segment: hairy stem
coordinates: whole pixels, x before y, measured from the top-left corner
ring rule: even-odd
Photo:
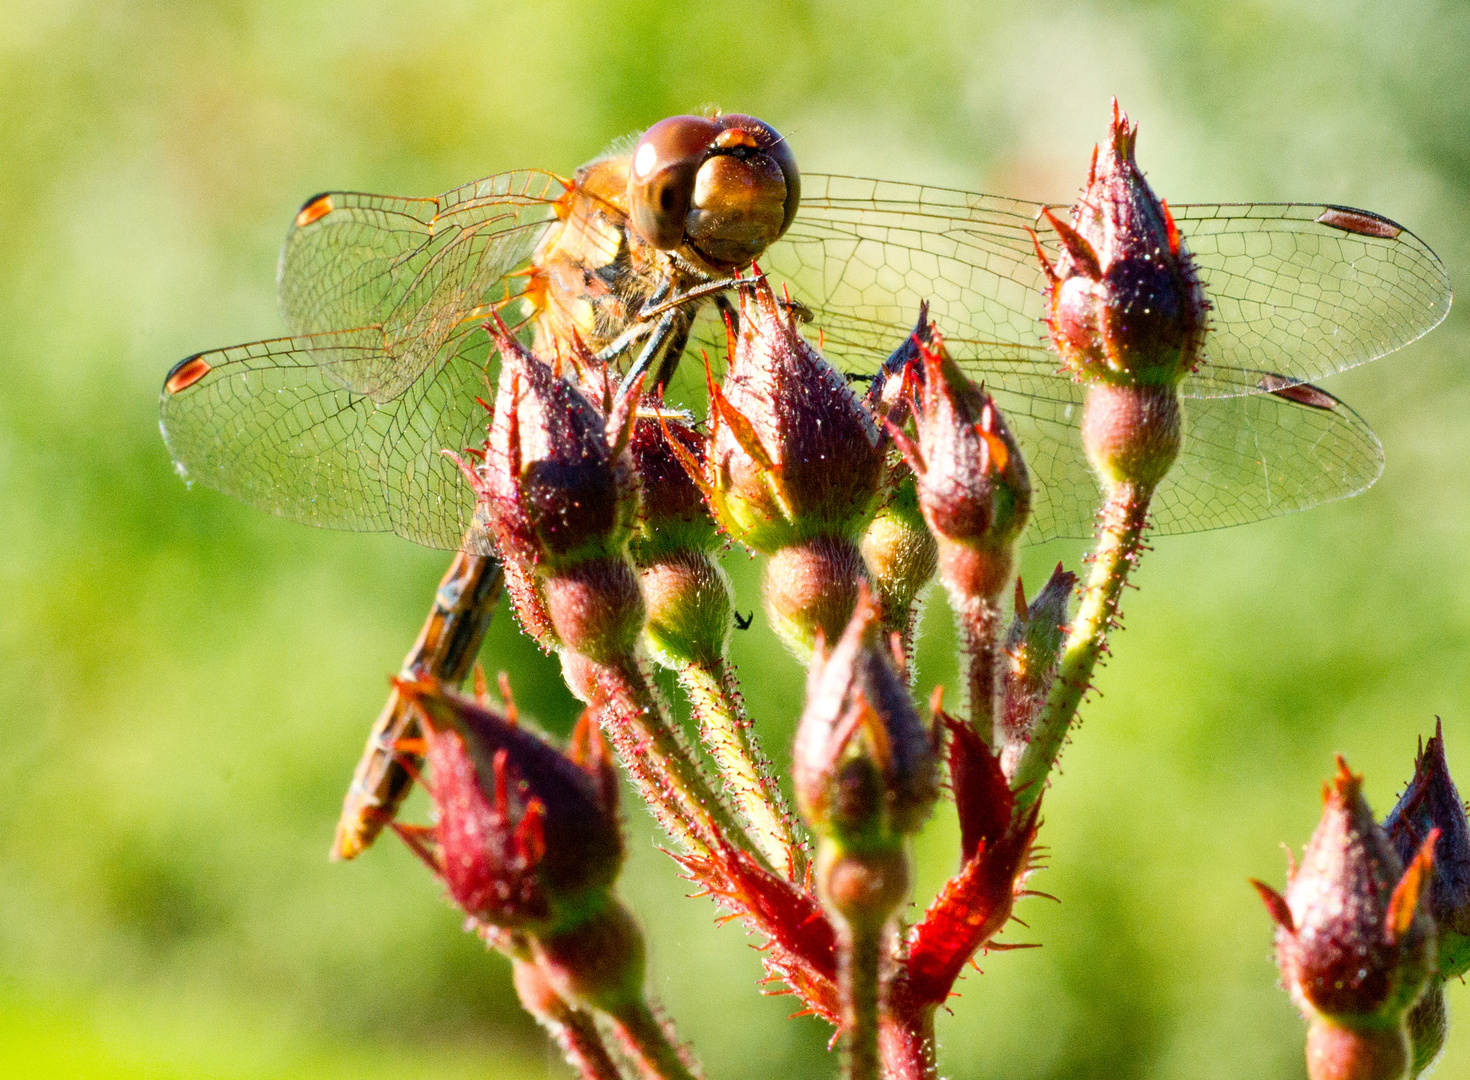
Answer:
[[[578,653],[564,652],[562,659],[568,686],[599,713],[599,720],[638,790],[666,832],[692,852],[706,856],[723,841],[759,856],[759,851],[719,797],[693,751],[670,718],[636,658],[630,654],[602,664]]]
[[[788,880],[801,881],[806,865],[806,848],[792,835],[792,815],[777,785],[773,768],[762,753],[753,726],[744,709],[733,670],[723,658],[709,663],[690,663],[679,666],[678,677],[688,696],[704,741],[719,768],[725,788],[750,827],[753,842],[774,869],[784,872]]]
[[[557,993],[524,948],[516,949],[497,946],[512,956],[515,986],[522,1004],[552,1038],[581,1080],[620,1080],[621,1075],[605,1045],[591,1013],[572,1005]]]
[[[609,1016],[624,1048],[635,1061],[646,1080],[695,1080],[696,1075],[665,1027],[645,1001],[639,1000],[628,1004]]]
[[[1111,485],[1102,509],[1098,541],[1091,558],[1092,570],[1078,611],[1072,623],[1058,672],[1012,778],[1012,786],[1017,790],[1014,817],[1025,816],[1040,797],[1106,643],[1108,632],[1117,624],[1120,595],[1140,551],[1152,489],[1119,482]]]
[[[937,1059],[934,1026],[935,1008],[931,1005],[923,1005],[895,1016],[891,1007],[880,1019],[879,1044],[886,1076],[892,1080],[938,1080]]]
[[[999,644],[998,639],[1001,623],[999,607],[987,598],[973,601],[960,618],[964,652],[971,726],[987,745],[994,744],[997,713]]]
[[[882,954],[885,935],[882,925],[864,919],[850,922],[842,920],[839,946],[839,989],[841,997],[844,1046],[844,1080],[878,1080],[881,1076],[878,1042],[879,1000]]]

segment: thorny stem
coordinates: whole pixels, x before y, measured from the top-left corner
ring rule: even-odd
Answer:
[[[774,869],[783,872],[789,881],[802,881],[806,862],[806,848],[792,835],[792,816],[775,780],[775,773],[761,749],[739,693],[735,675],[728,662],[722,659],[707,663],[680,664],[677,675],[688,696],[705,744],[718,765],[726,789],[751,828],[752,840]]]
[[[1093,568],[1078,611],[1073,621],[1057,675],[1011,780],[1016,797],[1013,817],[1018,820],[1028,813],[1040,796],[1104,648],[1109,630],[1117,624],[1121,591],[1141,549],[1152,489],[1121,482],[1113,484],[1102,507],[1098,543],[1091,557]]]
[[[609,1015],[615,1031],[626,1051],[633,1057],[646,1080],[695,1080],[696,1075],[665,1028],[646,1001],[640,999]]]
[[[841,921],[839,957],[839,989],[841,997],[844,1040],[844,1080],[878,1080],[882,1075],[879,1064],[879,998],[882,956],[885,937],[883,926],[871,920]]]
[[[998,606],[987,598],[975,602],[961,617],[961,629],[965,639],[964,646],[971,727],[988,745],[993,745],[996,735],[998,672],[998,638],[1001,622]]]
[[[599,720],[642,797],[666,831],[692,852],[707,856],[720,838],[759,857],[758,849],[716,793],[689,745],[672,722],[635,656],[628,654],[603,664],[582,655],[567,652],[563,654],[563,670],[569,685],[600,714]]]
[[[935,1009],[934,1005],[921,1005],[911,1012],[906,1011],[900,1016],[890,1005],[880,1020],[879,1043],[886,1076],[891,1080],[938,1080],[937,1059],[934,1025]]]

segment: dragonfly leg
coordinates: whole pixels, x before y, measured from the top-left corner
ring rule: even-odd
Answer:
[[[618,400],[622,400],[630,393],[635,383],[653,367],[655,361],[662,351],[665,344],[674,333],[679,314],[678,309],[671,309],[663,313],[654,325],[647,341],[621,381],[617,391]]]

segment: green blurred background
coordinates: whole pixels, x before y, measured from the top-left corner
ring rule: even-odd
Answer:
[[[349,866],[325,861],[344,783],[446,559],[393,538],[321,533],[266,517],[176,480],[157,432],[155,402],[163,372],[188,352],[279,333],[273,286],[277,245],[302,198],[328,187],[427,195],[499,169],[536,164],[566,173],[617,136],[710,101],[765,117],[788,135],[802,165],[1065,201],[1075,194],[1115,93],[1142,127],[1140,158],[1170,201],[1305,199],[1365,206],[1407,223],[1439,251],[1455,280],[1470,280],[1470,16],[1465,5],[1307,0],[1269,4],[772,4],[136,3],[7,0],[0,8],[0,357],[0,889],[0,1075],[22,1077],[547,1077],[566,1072],[515,1006],[504,961],[481,950],[410,855],[390,841]],[[1047,803],[1048,869],[1036,882],[1062,902],[1027,901],[1009,937],[1045,948],[989,957],[939,1024],[945,1075],[960,1078],[1300,1078],[1302,1027],[1274,980],[1268,919],[1245,879],[1283,880],[1281,841],[1306,841],[1334,750],[1347,753],[1381,814],[1410,773],[1416,738],[1443,715],[1451,759],[1470,784],[1470,444],[1467,321],[1459,308],[1429,340],[1330,383],[1377,427],[1389,456],[1385,478],[1365,497],[1251,527],[1159,541],[1127,601],[1128,623]],[[836,1075],[820,1023],[784,1020],[792,1000],[758,996],[758,956],[671,872],[643,812],[629,802],[633,857],[624,891],[651,928],[655,989],[716,1078]],[[766,744],[784,761],[802,677],[758,622],[735,642]],[[485,646],[489,666],[512,669],[523,708],[562,731],[575,711],[554,670],[502,616]],[[955,867],[956,829],[942,811],[917,844],[921,898]],[[922,655],[924,685],[954,680],[947,620],[936,600]],[[1470,989],[1448,988],[1454,1026],[1441,1076],[1470,1071]],[[1027,581],[1080,551],[1051,545],[1027,552]],[[758,567],[735,554],[727,562],[752,607]]]

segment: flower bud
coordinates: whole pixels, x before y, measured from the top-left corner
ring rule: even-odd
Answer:
[[[641,494],[638,525],[629,550],[638,569],[648,617],[644,633],[653,657],[663,666],[676,668],[687,663],[711,664],[722,656],[731,625],[731,591],[727,577],[710,555],[720,544],[717,529],[695,476],[704,475],[705,439],[676,417],[662,414],[658,417],[637,420],[630,446]]]
[[[897,849],[905,836],[915,831],[928,814],[938,794],[938,754],[934,736],[918,715],[903,678],[895,672],[878,632],[879,614],[864,588],[845,632],[829,655],[815,654],[808,676],[806,705],[799,723],[793,757],[793,782],[802,814],[818,833],[838,839],[842,845],[866,849]]]
[[[1421,993],[1435,961],[1433,922],[1418,906],[1433,858],[1433,840],[1427,838],[1405,871],[1386,834],[1377,824],[1361,792],[1361,777],[1352,775],[1339,757],[1337,776],[1324,790],[1324,816],[1304,852],[1301,867],[1292,867],[1284,898],[1260,882],[1254,883],[1277,924],[1277,961],[1285,985],[1304,1016],[1313,1021],[1308,1048],[1309,1066],[1314,1056],[1324,1064],[1311,1076],[1378,1076],[1377,1072],[1333,1072],[1334,1061],[1359,1062],[1355,1069],[1390,1060],[1396,1039],[1403,1041],[1403,1015]],[[1360,1046],[1337,1028],[1352,1032],[1395,1032],[1396,1036],[1364,1035]]]
[[[626,454],[628,416],[615,413],[606,418],[577,388],[524,348],[502,323],[490,326],[502,359],[494,417],[477,486],[506,559],[558,567],[623,553],[630,538],[637,508],[635,479]]]
[[[570,756],[500,714],[429,681],[399,684],[399,689],[417,705],[423,718],[437,816],[438,867],[453,901],[469,915],[499,927],[547,930],[577,922],[586,908],[599,906],[621,867],[623,848],[617,810],[617,773],[596,729],[585,716],[574,736]]]
[[[865,525],[877,501],[883,466],[883,454],[876,426],[846,381],[797,331],[793,317],[783,315],[764,277],[741,289],[739,329],[732,343],[728,369],[722,387],[711,387],[711,436],[708,469],[711,504],[721,525],[736,539],[763,553],[818,535],[852,536]]]
[[[705,470],[705,438],[677,416],[661,411],[656,417],[642,416],[635,420],[629,450],[640,493],[636,529],[629,549],[637,566],[646,566],[668,552],[694,549],[708,552],[717,550],[721,542],[703,493],[684,462],[692,462],[700,474]],[[659,402],[653,401],[652,407],[659,410]]]
[[[1383,824],[1401,860],[1407,862],[1422,845],[1431,830],[1439,829],[1439,838],[1434,850],[1434,868],[1425,899],[1425,907],[1434,920],[1438,931],[1438,975],[1441,980],[1462,976],[1470,967],[1470,827],[1463,804],[1448,769],[1441,726],[1437,722],[1436,733],[1418,753],[1414,777]]]
[[[999,750],[1001,769],[1007,777],[1012,776],[1056,675],[1060,656],[1067,637],[1068,606],[1076,585],[1076,575],[1063,569],[1060,562],[1047,583],[1028,606],[1019,579],[1016,584],[1016,614],[1005,639],[1003,709],[997,719],[996,744]]]
[[[861,552],[874,584],[885,628],[900,631],[907,644],[914,632],[913,604],[938,569],[936,540],[926,526],[919,505],[915,479],[906,466],[900,466],[889,499],[879,510],[865,532],[861,544]]]
[[[613,653],[635,639],[644,619],[636,581],[624,566],[637,506],[637,487],[625,450],[630,419],[625,408],[606,417],[573,385],[532,354],[498,320],[488,326],[503,359],[495,407],[482,465],[472,468],[461,461],[505,565],[507,587],[522,624],[545,648],[564,646],[580,651]]]
[[[1060,242],[1062,251],[1055,267],[1041,256],[1048,279],[1046,317],[1052,341],[1066,366],[1081,380],[1126,385],[1172,385],[1200,364],[1207,306],[1201,284],[1168,207],[1156,197],[1134,160],[1137,133],[1114,100],[1110,136],[1100,154],[1096,147],[1086,187],[1067,224],[1044,211]]]
[[[939,572],[958,611],[997,597],[1010,582],[1014,567],[1015,547],[1030,510],[1031,486],[1022,454],[993,400],[967,378],[948,354],[938,333],[932,333],[930,344],[919,344],[923,377],[912,404],[917,438],[912,439],[890,420],[888,430],[916,478],[918,499],[924,518],[937,541]]]
[[[1101,154],[1095,149],[1086,189],[1073,211],[1070,224],[1044,211],[1061,244],[1061,254],[1054,268],[1037,242],[1037,252],[1047,277],[1046,318],[1052,343],[1066,368],[1089,387],[1083,420],[1083,445],[1105,485],[1124,482],[1152,490],[1178,456],[1183,434],[1176,385],[1200,364],[1208,305],[1191,259],[1166,204],[1154,195],[1134,160],[1137,131],[1119,111],[1115,99],[1110,137]]]

